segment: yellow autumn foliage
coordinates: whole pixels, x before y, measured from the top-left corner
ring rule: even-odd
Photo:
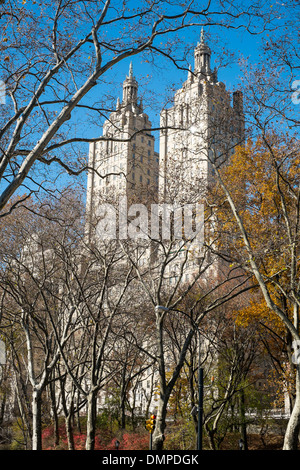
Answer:
[[[289,137],[272,133],[265,139],[259,138],[256,142],[248,141],[244,147],[237,147],[235,154],[231,156],[229,161],[219,170],[222,180],[229,191],[244,226],[257,265],[266,282],[274,302],[280,305],[282,292],[289,292],[290,286],[299,281],[300,264],[293,265],[293,259],[300,259],[298,243],[300,233],[298,225],[300,204],[297,196],[300,185],[300,150],[298,140]],[[214,225],[219,232],[217,239],[218,248],[224,252],[229,253],[233,261],[230,267],[241,266],[247,270],[249,266],[249,261],[243,238],[222,188],[216,178],[216,183],[212,188],[210,206],[214,206],[217,223]],[[268,320],[278,328],[281,324],[263,302],[253,302],[239,314],[239,321],[245,322],[260,318],[264,321]],[[287,299],[284,307],[286,314],[292,318],[289,302]]]
[[[272,310],[268,308],[264,300],[257,301],[251,300],[248,306],[236,312],[236,324],[242,327],[246,327],[254,323],[260,322],[267,326],[278,333],[283,332],[283,326],[281,321],[278,317]]]

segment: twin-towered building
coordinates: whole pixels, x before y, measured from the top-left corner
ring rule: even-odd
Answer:
[[[222,163],[234,152],[235,146],[244,142],[244,122],[242,93],[237,92],[230,94],[223,83],[218,81],[216,70],[211,69],[211,50],[205,42],[202,30],[201,39],[194,51],[194,71],[190,68],[187,79],[175,94],[173,106],[160,112],[160,127],[159,154],[155,150],[155,141],[148,116],[143,109],[143,105],[138,93],[138,85],[130,65],[129,73],[123,83],[123,93],[122,100],[117,100],[116,108],[103,125],[103,134],[99,141],[90,144],[87,195],[87,233],[89,240],[93,240],[93,229],[98,227],[99,208],[108,203],[112,208],[111,214],[105,215],[106,223],[115,225],[113,205],[119,207],[119,221],[122,215],[118,201],[125,199],[127,205],[143,205],[148,209],[162,204],[180,207],[196,203],[202,198],[203,192],[214,178],[212,162]],[[150,243],[146,241],[133,246],[136,253],[135,266],[144,277],[144,282],[151,281],[151,286],[159,283],[161,290],[175,291],[182,282],[188,284],[195,282],[202,269],[210,283],[218,270],[217,265],[208,252],[203,256],[198,239],[192,241],[184,239],[169,244],[169,251],[162,249],[160,243],[153,243],[154,237],[150,233]],[[135,408],[144,412],[148,402],[155,410],[155,404],[152,399],[150,381],[155,375],[150,375],[141,380],[135,396]],[[133,250],[130,254],[131,261],[133,256]],[[140,300],[145,298],[140,293]],[[130,250],[132,245],[125,247]]]
[[[218,81],[216,70],[211,68],[211,51],[204,39],[203,29],[201,38],[194,51],[194,70],[190,68],[187,79],[175,94],[173,107],[166,109],[162,109],[160,117],[160,130],[159,153],[155,151],[155,139],[151,132],[151,123],[148,116],[143,110],[142,100],[138,97],[138,84],[133,74],[132,63],[128,75],[123,83],[123,92],[122,101],[117,100],[116,108],[103,125],[103,134],[99,141],[90,144],[89,157],[89,167],[94,170],[89,171],[87,189],[87,214],[89,227],[96,214],[99,204],[105,201],[113,202],[121,196],[126,196],[129,203],[138,202],[146,204],[159,202],[184,204],[197,202],[201,193],[213,177],[212,160],[222,163],[234,152],[234,148],[244,140],[244,121],[242,92],[236,91],[232,96],[226,89],[224,83]]]

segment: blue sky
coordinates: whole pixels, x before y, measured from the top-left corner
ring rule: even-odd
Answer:
[[[159,111],[165,105],[166,99],[170,94],[171,84],[176,91],[187,78],[187,71],[181,71],[169,60],[161,56],[155,59],[155,67],[151,62],[146,62],[147,57],[136,55],[119,63],[104,76],[106,83],[100,80],[98,85],[85,97],[84,102],[88,104],[98,101],[107,93],[112,99],[108,105],[114,106],[118,97],[122,98],[122,83],[128,73],[129,65],[132,60],[135,78],[139,81],[139,93],[143,98],[145,112],[149,115],[153,126],[159,126]],[[229,61],[225,61],[226,65],[219,68],[218,79],[225,83],[227,89],[231,91],[239,87],[240,77],[241,72],[238,65],[239,56],[247,57],[251,65],[259,62],[259,56],[263,42],[268,39],[268,35],[274,37],[281,34],[287,23],[291,18],[280,16],[275,20],[278,30],[267,31],[260,35],[252,35],[243,28],[235,29],[223,28],[216,26],[205,27],[205,37],[212,51],[212,67],[219,64],[219,59],[226,56],[226,50],[234,54]],[[186,60],[182,65],[187,68],[189,64],[194,65],[193,50],[200,38],[201,27],[184,28],[180,31],[178,44],[179,48],[186,48]],[[74,129],[78,135],[90,138],[99,137],[102,133],[102,123],[100,119],[98,125],[87,124],[83,113],[76,111],[74,115]],[[274,5],[284,12],[288,4],[284,2],[274,1]],[[107,29],[107,37],[114,37],[114,28]],[[272,3],[268,0],[262,1],[260,3],[271,7]],[[250,0],[245,0],[246,7],[253,4]],[[158,133],[156,133],[156,149],[158,152]],[[88,144],[84,144],[84,151],[88,152]],[[167,37],[163,36],[158,41],[166,41]],[[87,177],[83,176],[80,180],[85,181]],[[253,25],[259,27],[258,22]],[[51,168],[55,174],[55,167]],[[175,57],[177,52],[173,50]]]
[[[110,89],[108,84],[107,90],[109,94],[115,97],[116,101],[118,97],[122,98],[122,83],[128,73],[130,61],[133,63],[134,76],[136,77],[139,83],[139,94],[144,96],[144,105],[147,112],[152,115],[153,125],[155,122],[155,115],[150,109],[151,94],[155,93],[156,98],[163,104],[167,93],[168,86],[173,83],[179,88],[183,82],[187,77],[187,71],[178,69],[171,61],[163,57],[157,58],[154,67],[151,63],[147,63],[142,56],[133,56],[116,65],[111,72],[111,76],[114,82],[114,86]],[[237,36],[241,52],[246,55],[252,54],[253,60],[257,49],[257,45],[254,37],[251,38],[251,42],[245,37],[245,33],[240,30],[235,32],[229,31],[226,34],[229,47],[233,51],[238,54],[234,46],[237,40],[233,38],[233,34]],[[236,59],[231,62],[229,67],[219,69],[219,80],[224,81],[228,89],[232,89],[236,87],[238,83],[239,68]],[[189,55],[186,57],[187,62],[182,64],[183,67],[188,68],[188,63],[194,66],[193,50],[200,38],[200,27],[197,31],[186,31],[186,34],[182,35],[182,43],[190,44],[191,48]],[[208,38],[208,43],[212,50],[212,66],[214,66],[218,55],[221,51],[217,44],[212,44]],[[104,92],[103,84],[93,90],[93,97]],[[92,100],[92,95],[89,95],[87,99]],[[147,94],[149,94],[148,99],[147,103]]]
[[[159,127],[159,111],[164,104],[169,92],[170,85],[174,84],[175,89],[179,89],[187,77],[187,71],[181,71],[169,60],[165,58],[158,58],[154,67],[141,56],[134,56],[121,62],[114,67],[110,74],[115,86],[108,85],[107,90],[102,84],[94,89],[92,93],[85,100],[90,102],[100,94],[107,91],[109,95],[113,97],[113,107],[118,97],[122,98],[122,83],[128,73],[130,61],[133,63],[134,75],[139,83],[139,96],[143,96],[144,110],[149,116],[153,127]],[[228,61],[226,66],[220,66],[218,73],[218,79],[225,83],[227,89],[233,91],[239,87],[241,72],[238,62],[240,57],[248,58],[249,64],[255,64],[260,61],[261,46],[268,33],[261,35],[251,35],[244,29],[235,30],[216,27],[205,28],[205,37],[212,51],[211,66],[219,65],[219,58],[226,50],[232,53],[233,57]],[[188,68],[188,63],[194,66],[193,50],[200,38],[201,27],[193,29],[186,29],[182,35],[182,43],[190,44],[190,51],[186,58],[187,62],[184,66]],[[100,121],[98,126],[88,128],[88,136],[95,137],[102,135],[102,124]],[[159,132],[154,132],[155,138],[155,150],[159,151]],[[154,99],[155,103],[154,108],[152,104]],[[85,148],[88,152],[88,143]],[[276,30],[272,34],[276,34]]]
[[[115,83],[115,87],[109,93],[114,96],[116,101],[119,96],[122,100],[122,83],[128,73],[130,61],[133,63],[134,75],[139,83],[139,95],[143,96],[144,110],[149,116],[152,122],[153,128],[159,126],[159,111],[165,103],[166,98],[170,93],[169,88],[172,83],[176,89],[180,88],[182,84],[187,78],[187,71],[178,69],[170,60],[162,57],[157,59],[155,68],[151,63],[146,63],[142,56],[135,56],[125,60],[114,67],[112,73]],[[225,83],[227,89],[233,91],[239,87],[241,71],[239,67],[238,60],[240,56],[247,57],[251,63],[256,63],[259,55],[261,36],[254,36],[241,29],[237,30],[231,30],[216,28],[205,28],[206,40],[212,51],[211,63],[212,67],[219,66],[219,57],[224,48],[234,54],[234,57],[227,62],[227,66],[220,66],[218,73],[218,79]],[[181,65],[188,69],[188,62],[194,67],[194,61],[193,50],[200,38],[201,27],[185,31],[182,35],[182,41],[190,45],[190,51],[186,58],[187,62]],[[152,106],[152,100],[155,95],[155,107]],[[96,87],[93,93],[97,95],[98,91]],[[156,148],[158,151],[158,139],[156,139]],[[99,130],[101,134],[101,125]]]

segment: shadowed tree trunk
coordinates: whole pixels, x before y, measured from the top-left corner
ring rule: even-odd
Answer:
[[[284,441],[283,450],[297,450],[299,442],[300,420],[300,376],[299,378],[300,370],[300,365],[297,363],[296,372],[296,397],[294,405],[291,416],[289,420],[285,435]]]

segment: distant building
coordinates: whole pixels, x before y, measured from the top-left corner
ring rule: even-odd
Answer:
[[[169,201],[191,202],[199,197],[199,191],[204,190],[213,176],[213,169],[211,165],[211,160],[223,161],[232,153],[237,145],[243,143],[244,135],[243,97],[241,92],[237,91],[233,93],[232,104],[230,94],[226,89],[224,83],[217,81],[217,71],[211,69],[211,51],[204,39],[204,34],[202,28],[201,39],[194,51],[194,71],[190,70],[188,74],[188,78],[183,84],[182,88],[175,93],[173,107],[162,110],[161,116],[159,190],[160,194],[160,200]]]
[[[87,222],[90,223],[96,214],[99,203],[104,201],[111,202],[115,201],[122,196],[126,196],[129,203],[138,202],[146,203],[154,200],[158,192],[158,181],[159,159],[158,153],[154,149],[154,137],[151,133],[151,123],[147,114],[143,112],[142,100],[138,98],[138,84],[133,75],[132,63],[130,64],[129,74],[123,83],[123,94],[122,103],[118,98],[115,112],[113,111],[103,125],[103,136],[104,140],[91,143],[89,151],[89,165],[94,171],[90,171],[88,175],[87,192]]]
[[[144,113],[142,103],[138,95],[138,84],[133,74],[132,64],[130,64],[129,74],[123,83],[123,93],[122,102],[118,98],[116,108],[105,122],[103,128],[102,140],[90,144],[89,157],[89,170],[87,189],[87,232],[89,239],[93,240],[93,223],[97,223],[97,213],[99,204],[106,202],[116,205],[122,196],[127,198],[127,204],[141,203],[150,208],[152,204],[168,204],[175,207],[200,202],[208,185],[215,178],[211,161],[223,164],[234,151],[235,147],[244,142],[243,94],[237,91],[232,96],[226,89],[224,83],[218,81],[217,71],[211,69],[211,51],[205,41],[202,29],[201,38],[194,51],[194,70],[190,67],[187,79],[175,94],[173,106],[160,112],[160,131],[159,154],[154,151],[154,140],[148,115]],[[203,256],[199,241],[182,239],[173,244],[169,256],[174,259],[168,261],[162,278],[166,288],[176,286],[178,282],[186,284],[192,283],[195,276],[205,265],[209,267],[206,271],[205,278],[211,281],[218,272],[218,264],[208,255]],[[160,260],[166,255],[160,245],[144,240],[136,246],[136,267],[153,278],[160,273]],[[148,408],[151,399],[151,407],[156,407],[152,399],[156,375],[149,370],[138,385],[135,393],[130,394],[141,414]]]
[[[104,201],[111,202],[125,194],[129,203],[138,202],[148,205],[155,202],[188,204],[198,202],[203,192],[213,177],[212,158],[219,163],[225,161],[234,151],[235,147],[244,141],[243,95],[238,91],[234,92],[232,97],[223,84],[217,80],[217,71],[211,69],[211,51],[205,40],[202,28],[201,39],[194,51],[194,72],[190,67],[188,78],[174,95],[174,105],[170,108],[161,111],[159,154],[154,149],[154,137],[151,132],[151,123],[148,116],[143,110],[142,100],[138,96],[138,84],[133,74],[132,64],[130,64],[129,74],[123,83],[123,101],[117,100],[116,110],[112,112],[103,125],[103,139],[90,144],[89,155],[89,165],[92,170],[88,173],[87,196],[87,227],[91,226],[91,222],[96,215],[99,203]]]
[[[102,202],[117,203],[121,196],[127,196],[127,206],[136,202],[145,204],[149,209],[153,203],[180,205],[199,203],[208,185],[214,179],[214,172],[211,162],[224,163],[233,152],[236,146],[244,141],[243,95],[237,90],[232,96],[226,89],[224,83],[218,81],[216,70],[211,68],[211,51],[205,40],[202,28],[201,38],[194,51],[194,70],[190,67],[187,79],[175,94],[173,107],[161,111],[159,154],[154,151],[154,137],[151,133],[151,123],[138,96],[138,84],[133,74],[132,64],[130,64],[129,74],[123,83],[123,101],[117,100],[116,110],[112,112],[103,125],[103,139],[90,144],[89,157],[89,166],[93,169],[88,173],[87,196],[87,232],[89,239],[93,239],[93,223],[97,225],[97,209]],[[188,242],[176,244],[172,253],[179,252],[168,265],[167,274],[170,283],[175,285],[180,275],[183,282],[190,282],[203,260],[200,243]],[[148,266],[151,255],[156,252],[155,263],[159,263],[159,251],[145,249],[145,239],[141,248],[144,255],[139,257],[139,264]],[[180,269],[184,263],[184,273]]]

